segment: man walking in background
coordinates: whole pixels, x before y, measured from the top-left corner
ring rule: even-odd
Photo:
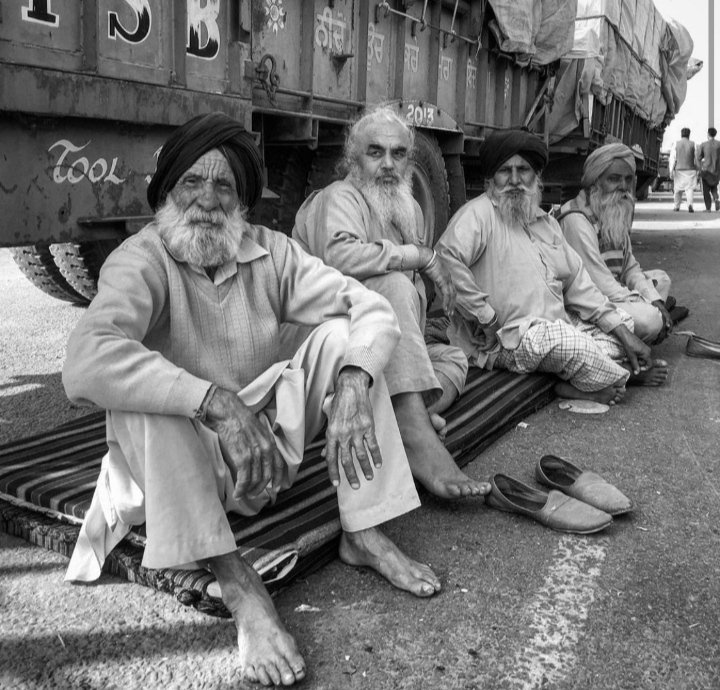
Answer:
[[[669,161],[669,167],[674,186],[674,211],[679,211],[683,193],[684,191],[688,207],[688,212],[694,213],[693,205],[694,191],[697,180],[697,172],[695,158],[695,144],[690,139],[690,128],[682,128],[681,133],[681,139],[674,143],[671,149]]]
[[[712,210],[712,202],[714,199],[715,211],[720,211],[720,201],[718,195],[718,183],[720,180],[720,142],[716,141],[717,129],[711,126],[708,130],[708,140],[699,145],[697,159],[700,173],[704,203],[708,212]]]

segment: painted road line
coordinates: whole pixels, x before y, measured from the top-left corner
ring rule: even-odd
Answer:
[[[575,647],[583,633],[584,625],[595,598],[596,587],[607,549],[607,540],[591,539],[568,535],[561,538],[552,556],[552,564],[542,585],[528,605],[524,607],[522,620],[527,620],[530,639],[515,655],[514,661],[507,667],[513,671],[506,679],[510,687],[528,690],[544,687],[549,683],[556,683],[570,675],[576,663]]]

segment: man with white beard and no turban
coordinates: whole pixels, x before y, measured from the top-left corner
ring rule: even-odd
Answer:
[[[661,342],[672,329],[673,321],[666,307],[671,282],[666,272],[659,270],[644,272],[633,254],[630,235],[634,209],[635,159],[631,150],[623,144],[613,143],[596,149],[586,158],[581,181],[582,189],[576,197],[562,206],[558,219],[568,242],[579,254],[593,282],[615,305],[631,316],[634,322],[634,333],[649,345]]]
[[[631,318],[623,314],[594,286],[578,255],[566,241],[556,220],[540,209],[541,182],[540,173],[547,162],[547,150],[541,139],[523,130],[507,130],[490,133],[479,152],[487,182],[486,193],[469,201],[456,212],[436,247],[438,254],[444,259],[457,290],[456,310],[448,332],[452,343],[462,347],[472,365],[487,368],[503,368],[517,373],[542,372],[554,373],[561,379],[554,388],[559,396],[613,404],[623,400],[626,383],[644,383],[653,378],[649,347],[633,334]]]
[[[439,415],[463,389],[468,363],[461,349],[440,343],[426,345],[423,335],[427,302],[421,274],[425,274],[439,289],[446,312],[453,313],[455,290],[443,265],[431,249],[422,242],[424,233],[422,211],[412,195],[410,179],[414,132],[391,107],[379,106],[362,116],[349,130],[345,147],[346,177],[311,195],[297,213],[293,236],[307,251],[385,297],[391,303],[399,322],[402,337],[384,371],[394,409],[413,475],[428,491],[444,499],[483,495],[489,491],[489,484],[471,479],[459,469],[438,435],[445,422]]]
[[[222,598],[237,626],[240,667],[245,678],[267,685],[290,685],[305,677],[305,662],[292,636],[288,633],[258,575],[241,556],[225,513],[255,514],[294,483],[305,447],[327,423],[325,453],[329,477],[337,492],[342,529],[339,557],[347,564],[372,567],[399,588],[427,598],[441,588],[431,568],[407,557],[377,526],[417,507],[419,502],[382,373],[399,337],[397,320],[385,299],[307,254],[287,236],[247,222],[244,213],[258,202],[263,188],[262,159],[251,135],[236,121],[219,112],[194,118],[173,132],[162,149],[147,195],[156,219],[114,251],[101,269],[97,295],[70,338],[63,379],[69,397],[78,403],[89,401],[107,409],[108,454],[104,458],[97,486],[65,579],[87,581],[98,579],[106,556],[134,525],[145,523],[147,539],[142,564],[149,568],[206,566],[216,577]],[[288,360],[279,356],[280,326],[287,323],[314,327],[307,339]]]

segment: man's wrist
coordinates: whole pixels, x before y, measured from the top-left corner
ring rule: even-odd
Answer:
[[[432,251],[432,255],[428,261],[419,269],[422,273],[430,269],[436,265],[438,261],[438,257],[435,250],[430,250]]]
[[[208,410],[212,398],[219,387],[215,384],[211,384],[195,414],[194,418],[201,422],[205,422],[207,418]]]
[[[480,327],[484,329],[491,328],[497,325],[498,321],[497,313],[494,313],[492,317],[489,322],[483,322],[478,320]]]

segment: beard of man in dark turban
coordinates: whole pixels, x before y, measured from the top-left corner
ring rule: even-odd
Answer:
[[[169,250],[178,260],[202,267],[218,266],[237,257],[246,226],[245,212],[238,206],[228,215],[221,209],[206,211],[192,207],[184,211],[178,205],[172,195],[168,194],[167,198],[156,214],[156,221],[159,232]]]
[[[533,180],[529,183],[521,181],[514,183],[508,180],[504,185],[497,175],[487,181],[486,191],[488,195],[496,204],[497,212],[505,224],[511,227],[525,227],[534,219],[541,201],[542,191],[542,182],[536,173]]]

